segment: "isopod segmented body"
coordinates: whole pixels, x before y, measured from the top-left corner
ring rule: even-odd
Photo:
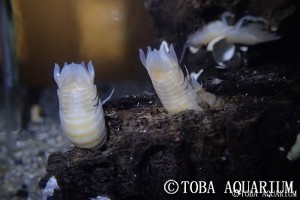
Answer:
[[[166,110],[171,114],[177,113],[184,110],[203,110],[198,104],[196,100],[198,98],[196,92],[185,77],[181,69],[178,64],[178,60],[172,44],[169,49],[167,42],[162,42],[159,50],[154,49],[153,52],[149,46],[145,57],[144,51],[140,50],[140,58],[142,63],[146,68],[152,81],[154,88],[162,103]]]
[[[83,148],[96,149],[103,145],[107,137],[104,116],[102,107],[102,103],[98,96],[96,87],[94,84],[94,77],[95,75],[93,66],[91,62],[88,63],[88,71],[83,62],[79,65],[74,63],[70,64],[65,63],[61,71],[58,65],[55,63],[54,74],[54,78],[58,86],[57,92],[59,100],[59,114],[62,128],[70,141],[76,146]]]

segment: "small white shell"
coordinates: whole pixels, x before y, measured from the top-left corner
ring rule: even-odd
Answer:
[[[47,197],[52,197],[54,193],[55,190],[59,189],[59,187],[56,179],[55,176],[52,176],[52,178],[51,176],[46,184],[45,188],[43,190],[42,198],[43,200],[47,200],[49,198]]]
[[[292,161],[295,160],[299,159],[300,157],[300,132],[297,136],[295,144],[293,145],[291,149],[288,153],[287,156],[288,160]]]
[[[230,60],[234,56],[235,52],[235,45],[232,43],[228,42],[222,37],[217,37],[208,44],[207,49],[208,51],[212,51],[213,56],[215,61],[221,66],[225,65],[223,63]]]
[[[140,50],[140,58],[142,63],[146,68],[151,79],[156,92],[165,108],[170,114],[174,114],[187,109],[194,110],[203,110],[198,104],[196,100],[197,98],[197,94],[188,81],[185,77],[181,69],[178,64],[178,60],[172,44],[169,49],[167,42],[163,41],[161,45],[159,50],[154,49],[153,52],[149,46],[148,48],[146,56],[142,50]]]
[[[59,111],[60,119],[63,130],[66,134],[69,140],[76,146],[83,148],[96,149],[103,145],[106,139],[107,135],[101,100],[99,98],[97,94],[97,89],[94,83],[94,78],[95,74],[93,66],[91,62],[88,63],[88,71],[83,62],[80,64],[75,64],[73,63],[69,65],[66,62],[61,72],[59,66],[55,63],[54,78],[58,86],[57,92],[59,100]]]

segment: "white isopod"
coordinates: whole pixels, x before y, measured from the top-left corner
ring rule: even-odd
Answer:
[[[185,77],[178,63],[178,60],[172,44],[169,48],[168,45],[164,40],[161,45],[159,50],[154,49],[153,52],[149,46],[148,48],[146,56],[142,50],[140,50],[140,58],[142,63],[146,68],[151,79],[155,90],[161,101],[164,107],[170,114],[174,114],[180,112],[184,110],[195,110],[200,111],[204,109],[198,104],[204,101],[210,105],[211,97],[207,102],[205,98],[201,98],[205,95],[200,95],[196,94],[201,90],[201,93],[208,93],[194,80],[187,75],[187,77]]]
[[[107,137],[107,134],[103,112],[102,103],[98,96],[96,87],[94,84],[94,79],[95,73],[91,60],[88,64],[88,71],[83,62],[80,64],[73,63],[69,64],[65,63],[61,71],[59,66],[55,63],[54,74],[54,78],[58,86],[57,92],[59,100],[59,114],[62,128],[68,138],[74,145],[82,148],[95,149],[101,147],[104,143]]]
[[[201,47],[208,44],[215,39],[219,40],[224,39],[229,42],[234,43],[246,45],[252,45],[260,43],[279,39],[280,37],[276,35],[265,30],[263,24],[269,23],[264,19],[262,17],[258,17],[247,15],[243,17],[233,26],[229,25],[227,22],[227,17],[231,17],[234,15],[228,12],[224,12],[222,16],[222,20],[213,21],[205,26],[202,29],[191,35],[189,37],[186,43],[187,47],[189,47],[191,52],[195,52]],[[253,22],[251,23],[245,24],[246,21]]]
[[[187,47],[193,53],[195,53],[203,46],[207,45],[207,51],[214,51],[214,45],[221,41],[226,41],[225,45],[228,45],[225,47],[221,47],[225,54],[234,55],[231,53],[234,48],[233,44],[237,44],[246,45],[246,46],[276,40],[281,37],[273,33],[271,33],[264,29],[264,25],[269,23],[263,18],[254,16],[247,15],[243,17],[233,26],[228,24],[227,19],[229,17],[233,17],[234,15],[228,12],[222,14],[221,20],[217,20],[209,23],[201,29],[189,36],[186,42],[180,59],[181,62],[183,58]],[[230,52],[229,54],[227,50]],[[252,23],[245,23],[250,22]]]

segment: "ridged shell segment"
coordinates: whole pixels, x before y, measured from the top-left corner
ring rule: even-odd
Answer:
[[[180,67],[179,67],[168,72],[162,72],[164,79],[156,79],[156,77],[152,75],[151,77],[152,83],[154,87],[157,94],[166,110],[171,114],[177,113],[181,111],[189,109],[194,110],[203,110],[198,105],[196,101],[196,93],[191,87],[184,75]]]
[[[67,87],[61,90],[58,90],[58,94],[60,106],[59,112],[60,116],[61,125],[69,140],[76,146],[83,148],[95,149],[103,145],[106,139],[107,135],[101,100],[100,101],[97,94],[97,90],[95,85],[90,85],[90,87],[75,86],[73,87]]]

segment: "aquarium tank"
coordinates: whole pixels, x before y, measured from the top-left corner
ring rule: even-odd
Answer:
[[[298,1],[290,0],[267,1],[227,0],[56,0],[49,1],[35,0],[0,0],[0,129],[0,199],[25,200],[70,200],[199,199],[267,198],[297,198],[300,194],[300,60],[300,9]]]

